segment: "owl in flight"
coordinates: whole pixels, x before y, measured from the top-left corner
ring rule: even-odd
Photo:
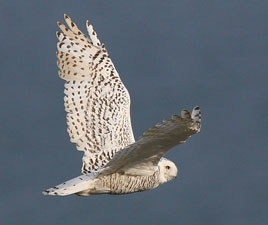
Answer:
[[[99,194],[125,194],[152,189],[175,178],[178,171],[176,165],[171,161],[163,157],[170,149],[179,144],[183,144],[192,135],[199,132],[201,127],[201,115],[199,107],[195,107],[192,111],[182,110],[181,116],[177,115],[156,125],[147,131],[136,141],[133,134],[130,115],[130,97],[115,68],[104,45],[100,41],[91,23],[87,20],[86,25],[89,37],[82,33],[69,16],[64,15],[67,27],[61,23],[57,23],[62,32],[57,32],[58,41],[57,46],[58,50],[57,55],[58,59],[59,75],[62,79],[66,80],[64,93],[65,93],[64,103],[67,114],[67,124],[71,142],[76,143],[77,150],[84,151],[82,170],[82,175],[42,192],[46,195],[59,195],[63,196],[73,194],[84,196]]]

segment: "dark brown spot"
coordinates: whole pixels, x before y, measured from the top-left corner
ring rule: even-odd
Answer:
[[[64,46],[64,42],[61,42],[59,45],[59,47],[60,49],[63,44]]]

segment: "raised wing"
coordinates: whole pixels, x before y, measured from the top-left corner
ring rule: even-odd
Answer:
[[[59,22],[58,25],[62,32],[57,32],[57,36],[59,40],[57,45],[58,49],[57,55],[58,59],[59,75],[61,78],[67,81],[65,85],[65,108],[67,115],[68,132],[70,136],[70,140],[76,144],[78,150],[84,151],[82,173],[88,173],[94,171],[103,166],[113,157],[116,152],[134,142],[134,138],[131,125],[130,112],[130,98],[127,90],[121,80],[103,44],[101,44],[92,26],[88,20],[86,24],[89,37],[83,34],[69,16],[64,15],[68,28]]]
[[[153,127],[143,134],[143,136],[135,143],[129,146],[122,151],[118,152],[110,162],[106,165],[106,169],[104,170],[103,175],[112,173],[117,172],[121,172],[125,174],[134,175],[150,175],[156,171],[159,160],[173,147],[179,144],[182,144],[192,135],[199,132],[201,128],[201,114],[200,109],[197,105],[193,110],[191,115],[187,110],[182,110],[181,116],[175,115],[170,119],[162,122]]]

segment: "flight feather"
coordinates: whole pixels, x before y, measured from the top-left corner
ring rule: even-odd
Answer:
[[[71,142],[76,143],[77,149],[84,152],[82,172],[87,173],[94,171],[103,166],[113,157],[116,152],[134,142],[135,141],[132,130],[130,115],[130,98],[127,90],[121,80],[103,44],[101,44],[92,26],[88,20],[86,24],[89,36],[84,35],[74,22],[66,15],[64,15],[68,27],[59,22],[58,25],[63,33],[57,32],[57,36],[59,41],[57,45],[58,49],[57,56],[58,58],[59,76],[66,81],[64,93],[65,109],[67,113],[67,124]]]

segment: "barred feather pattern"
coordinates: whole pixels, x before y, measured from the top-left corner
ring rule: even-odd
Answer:
[[[83,196],[88,196],[88,195],[104,193],[109,194],[113,194],[117,195],[130,193],[144,191],[153,189],[157,187],[158,187],[161,182],[159,178],[159,171],[156,172],[150,176],[135,176],[123,175],[118,173],[114,173],[110,175],[105,176],[95,179],[92,183],[90,188],[80,192],[76,193],[77,194]]]
[[[131,193],[135,192],[148,190],[153,189],[159,186],[160,182],[159,177],[159,170],[152,175],[150,176],[137,176],[121,175],[117,173],[111,174],[107,184],[110,188],[110,194],[122,194]],[[105,181],[107,182],[104,177],[101,181],[103,182],[102,186],[105,186]]]
[[[110,58],[104,45],[100,43],[95,31],[89,21],[86,23],[89,37],[83,34],[69,16],[65,15],[65,20],[69,28],[60,23],[58,25],[63,33],[57,32],[57,36],[59,40],[57,45],[58,49],[57,55],[58,59],[59,75],[62,79],[66,80],[64,101],[67,114],[67,124],[71,142],[76,143],[77,149],[84,152],[83,160],[82,173],[88,173],[97,170],[105,165],[114,155],[118,151],[122,149],[135,141],[132,130],[130,116],[130,97],[128,92],[121,80]]]

